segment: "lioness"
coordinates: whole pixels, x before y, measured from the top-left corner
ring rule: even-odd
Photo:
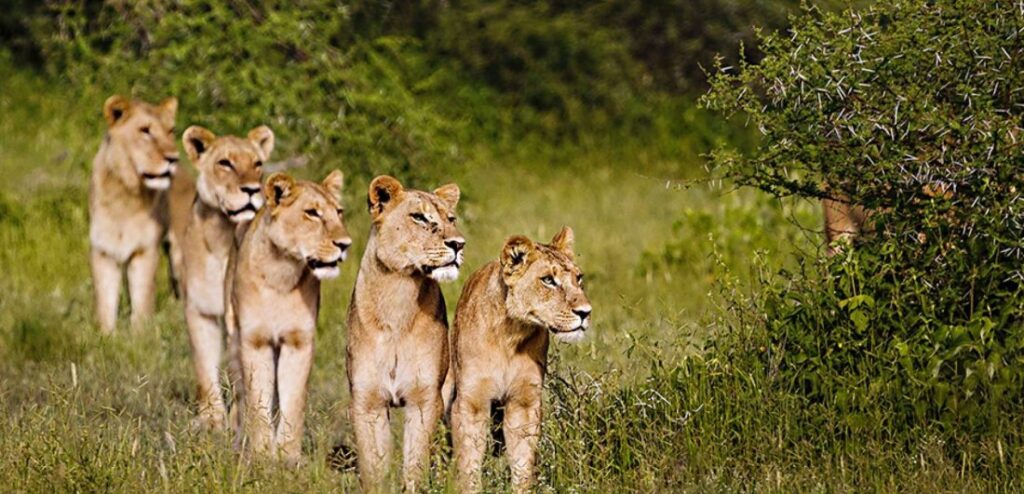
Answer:
[[[876,211],[852,202],[846,194],[838,193],[835,197],[822,199],[822,204],[824,215],[824,230],[826,245],[826,255],[832,256],[842,251],[843,246],[852,244],[857,238],[866,235],[872,235],[875,231],[875,222],[871,220]],[[947,200],[953,198],[954,194],[952,187],[942,182],[934,182],[921,186],[919,198],[926,198],[930,199],[939,198]],[[829,191],[828,186],[823,186],[824,190]]]
[[[479,492],[481,467],[489,434],[492,403],[505,406],[503,429],[514,490],[520,492],[527,491],[532,484],[537,442],[540,435],[542,390],[550,332],[557,339],[573,342],[581,340],[590,324],[591,306],[582,286],[583,274],[574,259],[572,230],[566,227],[557,234],[549,245],[535,243],[525,237],[513,236],[506,241],[499,260],[490,262],[472,275],[465,285],[456,310],[453,333],[453,372],[456,392],[451,418],[460,492]]]
[[[193,206],[184,236],[183,249],[185,270],[183,287],[185,314],[198,386],[198,425],[219,430],[225,425],[226,409],[221,394],[218,368],[221,360],[223,331],[220,323],[225,314],[224,284],[230,254],[235,247],[235,227],[252,220],[265,201],[260,191],[263,164],[274,148],[274,134],[267,126],[260,126],[250,131],[246,138],[230,136],[216,136],[204,127],[192,126],[184,132],[182,140],[188,156],[198,171],[198,196]]]
[[[414,491],[428,464],[430,440],[443,410],[441,388],[449,361],[446,308],[438,282],[456,280],[463,260],[464,239],[455,224],[460,190],[454,183],[442,186],[431,193],[404,188],[394,177],[380,176],[370,182],[368,204],[372,222],[365,252],[361,262],[348,313],[347,370],[352,400],[351,413],[356,441],[358,470],[364,490],[379,488],[391,459],[390,407],[405,407],[403,462],[403,482],[407,490]]]
[[[263,186],[266,204],[251,222],[238,247],[229,286],[230,316],[238,332],[239,357],[245,390],[244,436],[256,453],[279,453],[292,464],[300,459],[307,381],[313,361],[314,339],[320,301],[320,281],[337,276],[351,242],[345,227],[340,199],[343,177],[336,169],[320,183],[297,181],[281,173],[272,174]],[[280,417],[275,425],[271,409],[276,397]]]
[[[181,225],[168,225],[171,220],[179,221],[184,215],[169,214],[168,207],[177,210],[187,208],[192,195],[192,180],[186,173],[177,173],[178,153],[174,140],[174,123],[178,102],[173,96],[156,105],[115,95],[108,98],[103,106],[108,128],[102,144],[94,159],[89,188],[90,239],[90,265],[94,286],[96,314],[101,330],[111,332],[116,325],[123,267],[127,265],[128,288],[132,311],[131,324],[137,325],[153,313],[155,298],[155,274],[159,261],[160,244],[170,227],[172,269],[177,270],[180,260],[178,232],[182,231]]]
[[[832,256],[840,252],[843,244],[851,244],[862,232],[869,233],[873,231],[872,226],[867,222],[871,212],[860,205],[851,204],[846,196],[842,196],[836,199],[823,199],[822,203],[824,215],[824,227],[826,246],[826,255]]]

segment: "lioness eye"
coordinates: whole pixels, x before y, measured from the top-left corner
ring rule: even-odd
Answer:
[[[425,215],[421,213],[412,213],[410,216],[416,221],[422,223],[427,223],[427,219]]]
[[[172,127],[168,132],[169,135],[173,136],[175,133],[175,131],[176,129]]]
[[[148,135],[150,134],[150,127],[146,126],[148,127],[144,127],[140,128],[140,132],[141,132]]]
[[[579,274],[578,276],[577,274],[577,283],[582,286],[584,278],[583,274]]]
[[[227,168],[232,169],[234,168],[232,164],[229,160],[225,159],[221,159],[223,160],[218,161],[218,164]]]
[[[318,218],[320,217],[320,213],[315,209],[308,209],[304,211],[307,215],[314,218]]]
[[[258,168],[262,167],[263,163],[263,162],[258,160],[258,162],[257,160],[254,165],[257,169]]]
[[[453,224],[455,224],[457,220],[458,219],[454,216],[450,216],[449,218],[448,216],[448,221]]]
[[[342,216],[344,212],[344,208],[338,208],[336,211],[339,216]]]
[[[553,287],[557,286],[555,279],[550,275],[548,275],[541,278],[542,283],[543,283],[548,286]]]

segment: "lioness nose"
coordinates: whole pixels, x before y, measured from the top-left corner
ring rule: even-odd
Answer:
[[[242,185],[241,190],[251,196],[256,194],[260,192],[260,187],[258,186],[243,186]]]
[[[452,249],[456,253],[463,249],[465,244],[465,240],[461,238],[455,238],[444,241],[445,245]]]
[[[350,247],[352,243],[351,239],[347,238],[337,241],[334,242],[335,245],[340,248],[342,252],[344,252]]]
[[[580,317],[580,320],[583,321],[587,319],[591,313],[591,305],[587,305],[577,308],[573,309],[573,313]]]

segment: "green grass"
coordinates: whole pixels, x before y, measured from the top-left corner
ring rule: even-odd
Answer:
[[[674,143],[595,140],[575,150],[521,149],[468,142],[465,161],[428,175],[446,177],[462,186],[461,220],[468,243],[466,265],[470,271],[495,257],[505,237],[516,233],[547,241],[563,224],[573,226],[595,313],[591,336],[578,346],[554,345],[541,452],[541,491],[672,491],[978,491],[1019,489],[1020,445],[981,441],[959,452],[926,437],[912,444],[893,444],[877,438],[847,441],[828,438],[828,430],[799,435],[799,404],[766,388],[761,377],[730,359],[757,339],[736,332],[753,313],[726,304],[721,293],[749,294],[758,271],[793,265],[798,256],[817,256],[818,207],[810,203],[782,204],[756,194],[700,185],[681,189],[676,179],[700,176],[699,149],[679,149],[680,161],[667,152],[647,153],[649,147],[672,150]],[[271,463],[241,463],[225,437],[192,432],[187,428],[194,411],[194,385],[180,303],[171,297],[162,271],[157,315],[147,328],[101,336],[93,323],[87,261],[86,185],[90,160],[102,134],[101,94],[74,92],[25,71],[5,71],[0,100],[0,282],[0,476],[6,492],[286,492],[354,490],[355,474],[331,470],[324,461],[337,441],[351,442],[344,371],[344,314],[358,263],[343,264],[341,278],[325,284],[314,371],[311,380],[303,465],[293,470]],[[351,177],[345,196],[358,259],[366,234],[365,177]],[[438,449],[430,490],[449,490],[442,448]],[[495,489],[507,482],[502,459],[490,463],[488,480]],[[467,274],[443,289],[452,310]],[[703,133],[707,117],[697,114],[686,124]],[[409,183],[416,188],[433,188],[440,183]],[[826,437],[820,444],[793,438]],[[179,115],[179,128],[187,125],[190,115]]]

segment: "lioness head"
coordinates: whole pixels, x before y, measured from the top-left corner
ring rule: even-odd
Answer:
[[[439,281],[451,281],[457,278],[463,261],[465,240],[457,227],[455,209],[460,197],[460,190],[456,184],[443,185],[431,193],[416,190],[406,189],[394,178],[389,176],[379,176],[371,182],[368,195],[368,204],[376,237],[376,251],[372,254],[391,271],[424,275]]]
[[[104,113],[108,126],[107,137],[109,144],[119,150],[127,159],[146,187],[155,190],[165,190],[171,186],[171,177],[175,174],[179,156],[175,143],[174,124],[178,103],[176,98],[168,98],[157,105],[152,105],[142,101],[129,99],[118,95],[112,95],[104,102]]]
[[[583,288],[583,274],[575,262],[573,247],[574,236],[571,228],[565,227],[552,239],[550,244],[535,243],[523,236],[511,236],[503,247],[500,259],[502,279],[508,290],[505,301],[507,313],[514,319],[548,328],[559,339],[572,342],[582,339],[590,323],[591,306]]]
[[[261,193],[261,180],[263,164],[274,148],[274,134],[267,126],[260,126],[250,131],[246,138],[231,136],[217,136],[203,127],[191,126],[184,132],[182,140],[187,153],[199,173],[197,184],[198,197],[208,206],[221,210],[232,222],[243,222],[252,220],[265,201]]]
[[[268,178],[263,188],[267,202],[264,214],[270,240],[278,249],[294,259],[305,263],[314,275],[320,279],[335,278],[339,273],[338,264],[346,259],[348,249],[352,242],[343,221],[344,211],[340,203],[344,175],[335,169],[320,183],[296,180],[282,173],[275,173]]]

